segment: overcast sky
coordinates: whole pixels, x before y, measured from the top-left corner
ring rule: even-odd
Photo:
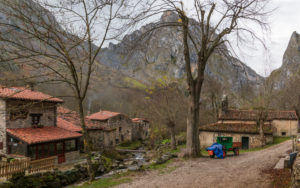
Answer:
[[[300,32],[300,0],[273,0],[274,6],[277,8],[273,14],[269,21],[271,25],[271,29],[269,39],[272,41],[268,44],[269,52],[264,51],[261,47],[257,50],[250,51],[246,54],[240,56],[241,60],[256,71],[258,73],[263,76],[267,76],[273,70],[280,67],[282,63],[283,55],[286,49],[291,36],[294,31]]]

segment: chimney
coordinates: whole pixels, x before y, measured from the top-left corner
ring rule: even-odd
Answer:
[[[28,82],[27,84],[27,88],[28,88],[32,91],[34,91],[34,85],[36,85],[32,82]]]

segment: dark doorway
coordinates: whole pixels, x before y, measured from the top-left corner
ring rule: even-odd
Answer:
[[[249,137],[242,137],[242,149],[249,149]]]

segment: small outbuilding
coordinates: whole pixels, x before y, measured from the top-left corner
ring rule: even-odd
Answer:
[[[260,138],[258,125],[254,123],[223,123],[217,122],[217,123],[205,125],[200,127],[199,129],[199,133],[200,143],[201,148],[205,148],[211,145],[216,142],[218,136],[228,136],[233,137],[233,142],[241,142],[242,144],[242,149],[248,149],[252,148],[259,147],[261,143]],[[271,124],[266,124],[263,128],[267,144],[273,142],[273,132]]]

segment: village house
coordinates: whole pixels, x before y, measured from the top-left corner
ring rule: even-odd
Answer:
[[[149,136],[149,131],[150,125],[148,120],[141,118],[134,118],[132,119],[133,127],[133,140],[146,140]]]
[[[219,113],[218,120],[216,123],[209,125],[201,126],[199,130],[199,136],[201,140],[201,147],[206,147],[210,145],[215,142],[217,136],[232,136],[234,142],[242,142],[242,147],[246,149],[260,146],[259,127],[257,123],[259,119],[259,110],[243,110],[229,109],[227,100],[223,102],[222,107],[222,111]],[[266,117],[264,121],[264,126],[263,128],[267,143],[273,143],[273,136],[293,136],[297,135],[298,129],[298,118],[295,111],[267,111]]]
[[[133,124],[131,119],[125,115],[122,114],[118,112],[102,111],[95,113],[88,116],[86,118],[92,122],[92,127],[96,128],[99,127],[110,129],[114,129],[115,131],[114,137],[115,143],[116,144],[122,143],[128,141],[132,141],[134,137],[133,132]],[[95,135],[92,135],[92,137],[97,137],[96,133]]]
[[[101,150],[105,148],[114,147],[115,145],[115,135],[116,129],[105,127],[94,122],[87,118],[85,119],[86,127],[87,131],[91,139],[91,141],[93,146],[93,150]],[[59,108],[58,106],[58,122],[66,122],[64,123],[58,124],[59,127],[72,131],[77,132],[82,132],[82,127],[81,129],[79,114],[76,112],[69,109],[65,107],[60,106]],[[83,142],[82,138],[80,142]]]
[[[66,161],[70,161],[79,156],[79,140],[82,135],[79,133],[64,129],[57,125],[63,125],[67,124],[70,125],[68,122],[57,120],[57,105],[63,103],[63,100],[51,96],[34,90],[21,87],[12,87],[8,88],[4,87],[0,87],[0,152],[3,154],[20,155],[29,157],[33,160],[45,158],[52,156],[57,156],[57,162],[62,163]]]

